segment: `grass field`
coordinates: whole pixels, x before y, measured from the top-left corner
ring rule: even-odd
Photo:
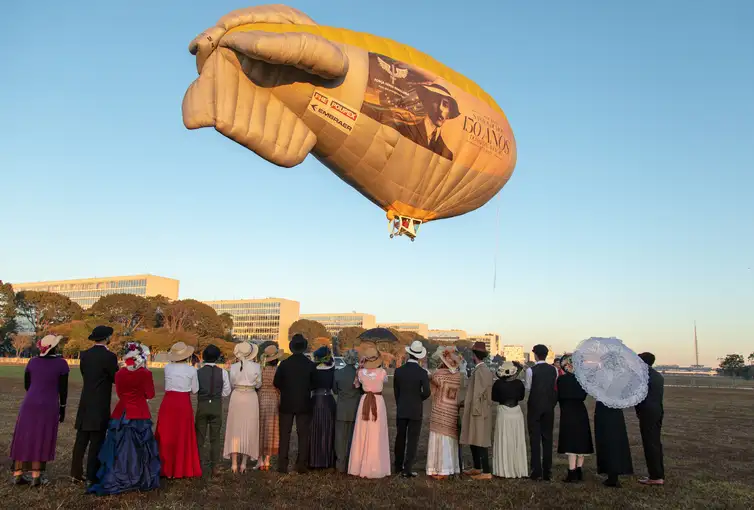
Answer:
[[[603,488],[594,472],[594,457],[586,460],[586,483],[574,486],[559,482],[535,483],[525,480],[494,480],[490,482],[475,482],[465,477],[456,480],[434,481],[423,475],[410,481],[394,477],[381,480],[363,480],[332,473],[312,473],[304,475],[251,472],[235,476],[228,471],[217,478],[185,481],[164,481],[161,490],[143,494],[136,493],[102,498],[84,495],[82,486],[69,483],[68,475],[75,432],[73,425],[81,384],[78,370],[72,370],[68,403],[69,415],[60,429],[56,461],[49,464],[48,475],[53,483],[43,488],[14,487],[7,483],[0,485],[0,508],[69,509],[121,508],[126,509],[282,508],[340,508],[344,509],[391,508],[411,509],[478,508],[602,508],[623,509],[754,508],[754,396],[750,390],[667,388],[664,442],[667,485],[661,488],[642,487],[632,478],[624,478],[624,487],[620,490]],[[0,450],[8,453],[18,409],[24,394],[21,367],[0,367]],[[636,475],[644,474],[644,463],[636,418],[631,410],[626,415]],[[428,432],[426,425],[422,432],[417,470],[423,470]],[[152,414],[156,417],[162,391],[162,372],[155,371],[158,396],[151,404]],[[556,455],[555,480],[562,478],[566,468],[565,459]],[[391,390],[386,387],[385,395],[389,413],[395,413]],[[394,420],[390,417],[391,435],[394,438]]]

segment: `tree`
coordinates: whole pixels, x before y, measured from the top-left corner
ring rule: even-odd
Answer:
[[[34,329],[35,336],[45,332],[52,326],[66,323],[72,320],[81,318],[83,312],[80,306],[64,295],[42,291],[21,291],[16,294],[16,301],[17,313],[27,321]]]
[[[155,312],[154,319],[154,324],[150,325],[156,328],[164,327],[163,320],[163,311],[166,306],[170,304],[171,300],[167,297],[160,295],[147,297],[146,299],[154,308]]]
[[[223,339],[231,343],[233,339],[232,332],[234,325],[233,316],[227,312],[219,315],[218,316],[223,333]]]
[[[336,344],[338,354],[341,355],[348,350],[355,348],[358,344],[358,338],[362,333],[366,331],[364,328],[358,327],[347,327],[338,332]]]
[[[223,323],[215,310],[210,306],[192,299],[174,301],[161,308],[164,326],[171,333],[177,333],[185,331],[196,333],[199,337],[204,337],[219,338],[224,336],[223,329]]]
[[[0,279],[0,331],[4,330],[11,322],[13,322],[16,315],[16,310],[15,295],[11,283],[4,283]]]
[[[10,335],[12,345],[16,353],[17,359],[23,351],[31,345],[31,338],[29,335],[19,334],[14,333]]]
[[[295,334],[301,334],[306,338],[311,346],[314,340],[320,337],[325,337],[330,338],[330,335],[324,325],[318,322],[306,319],[301,319],[296,321],[290,326],[288,334],[289,342]]]
[[[113,294],[101,297],[91,308],[90,312],[94,317],[101,318],[108,322],[120,324],[122,326],[121,334],[125,336],[130,336],[136,330],[143,327],[151,325],[155,322],[155,311],[157,305],[140,296],[129,294]]]
[[[750,365],[754,365],[754,352],[748,356],[748,361]]]
[[[740,373],[745,366],[744,359],[742,355],[738,354],[729,354],[723,359],[722,359],[719,366],[724,375],[729,376],[735,376],[740,375]]]

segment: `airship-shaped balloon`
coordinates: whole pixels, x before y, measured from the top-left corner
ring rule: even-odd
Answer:
[[[458,216],[479,208],[499,192],[511,176],[516,162],[516,146],[512,130],[501,107],[474,82],[416,49],[374,35],[318,25],[304,13],[281,4],[247,8],[231,12],[192,41],[188,49],[195,56],[199,77],[190,85],[183,102],[183,122],[188,129],[211,127],[277,166],[292,167],[301,163],[310,153],[353,188],[387,212],[389,235],[406,235],[413,240],[421,223]]]

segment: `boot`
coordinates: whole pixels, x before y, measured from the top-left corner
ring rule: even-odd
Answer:
[[[577,471],[575,470],[570,470],[569,468],[567,476],[563,481],[565,483],[573,483],[577,481],[578,480],[577,475]]]
[[[608,477],[603,483],[604,486],[609,487],[617,488],[621,488],[621,485],[619,479],[617,475],[608,475]]]
[[[577,480],[579,481],[583,481],[583,472],[582,467],[578,467],[576,468],[576,472]]]

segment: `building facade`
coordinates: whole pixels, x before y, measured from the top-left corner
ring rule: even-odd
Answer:
[[[460,330],[440,330],[436,329],[434,330],[429,330],[427,339],[433,342],[446,343],[454,343],[463,340],[467,340],[468,335],[467,335],[466,331]]]
[[[376,324],[376,320],[374,315],[354,312],[355,313],[334,313],[312,314],[301,314],[299,319],[305,319],[315,321],[323,324],[331,336],[336,336],[343,329],[347,327],[360,327],[368,330],[374,328]]]
[[[483,334],[469,335],[466,340],[472,343],[483,341],[491,358],[499,354],[502,354],[500,342],[500,335],[496,333],[485,333]]]
[[[502,348],[502,356],[504,356],[507,361],[517,361],[524,364],[528,360],[524,352],[524,347],[521,345],[503,345]]]
[[[101,297],[114,294],[131,294],[146,297],[161,295],[172,300],[178,299],[179,291],[179,280],[153,275],[145,274],[143,275],[123,276],[36,282],[12,284],[14,292],[27,291],[41,291],[57,293],[66,296],[84,309],[88,309]]]
[[[239,340],[264,341],[272,341],[277,342],[280,348],[288,353],[288,332],[291,325],[299,318],[300,302],[277,298],[267,298],[263,299],[252,299],[207,301],[203,302],[212,307],[218,314],[227,313],[233,317],[233,337]]]
[[[394,329],[398,331],[403,331],[416,333],[424,338],[428,338],[429,333],[429,329],[427,324],[421,323],[397,322],[399,323],[382,323],[378,324],[378,327]]]

